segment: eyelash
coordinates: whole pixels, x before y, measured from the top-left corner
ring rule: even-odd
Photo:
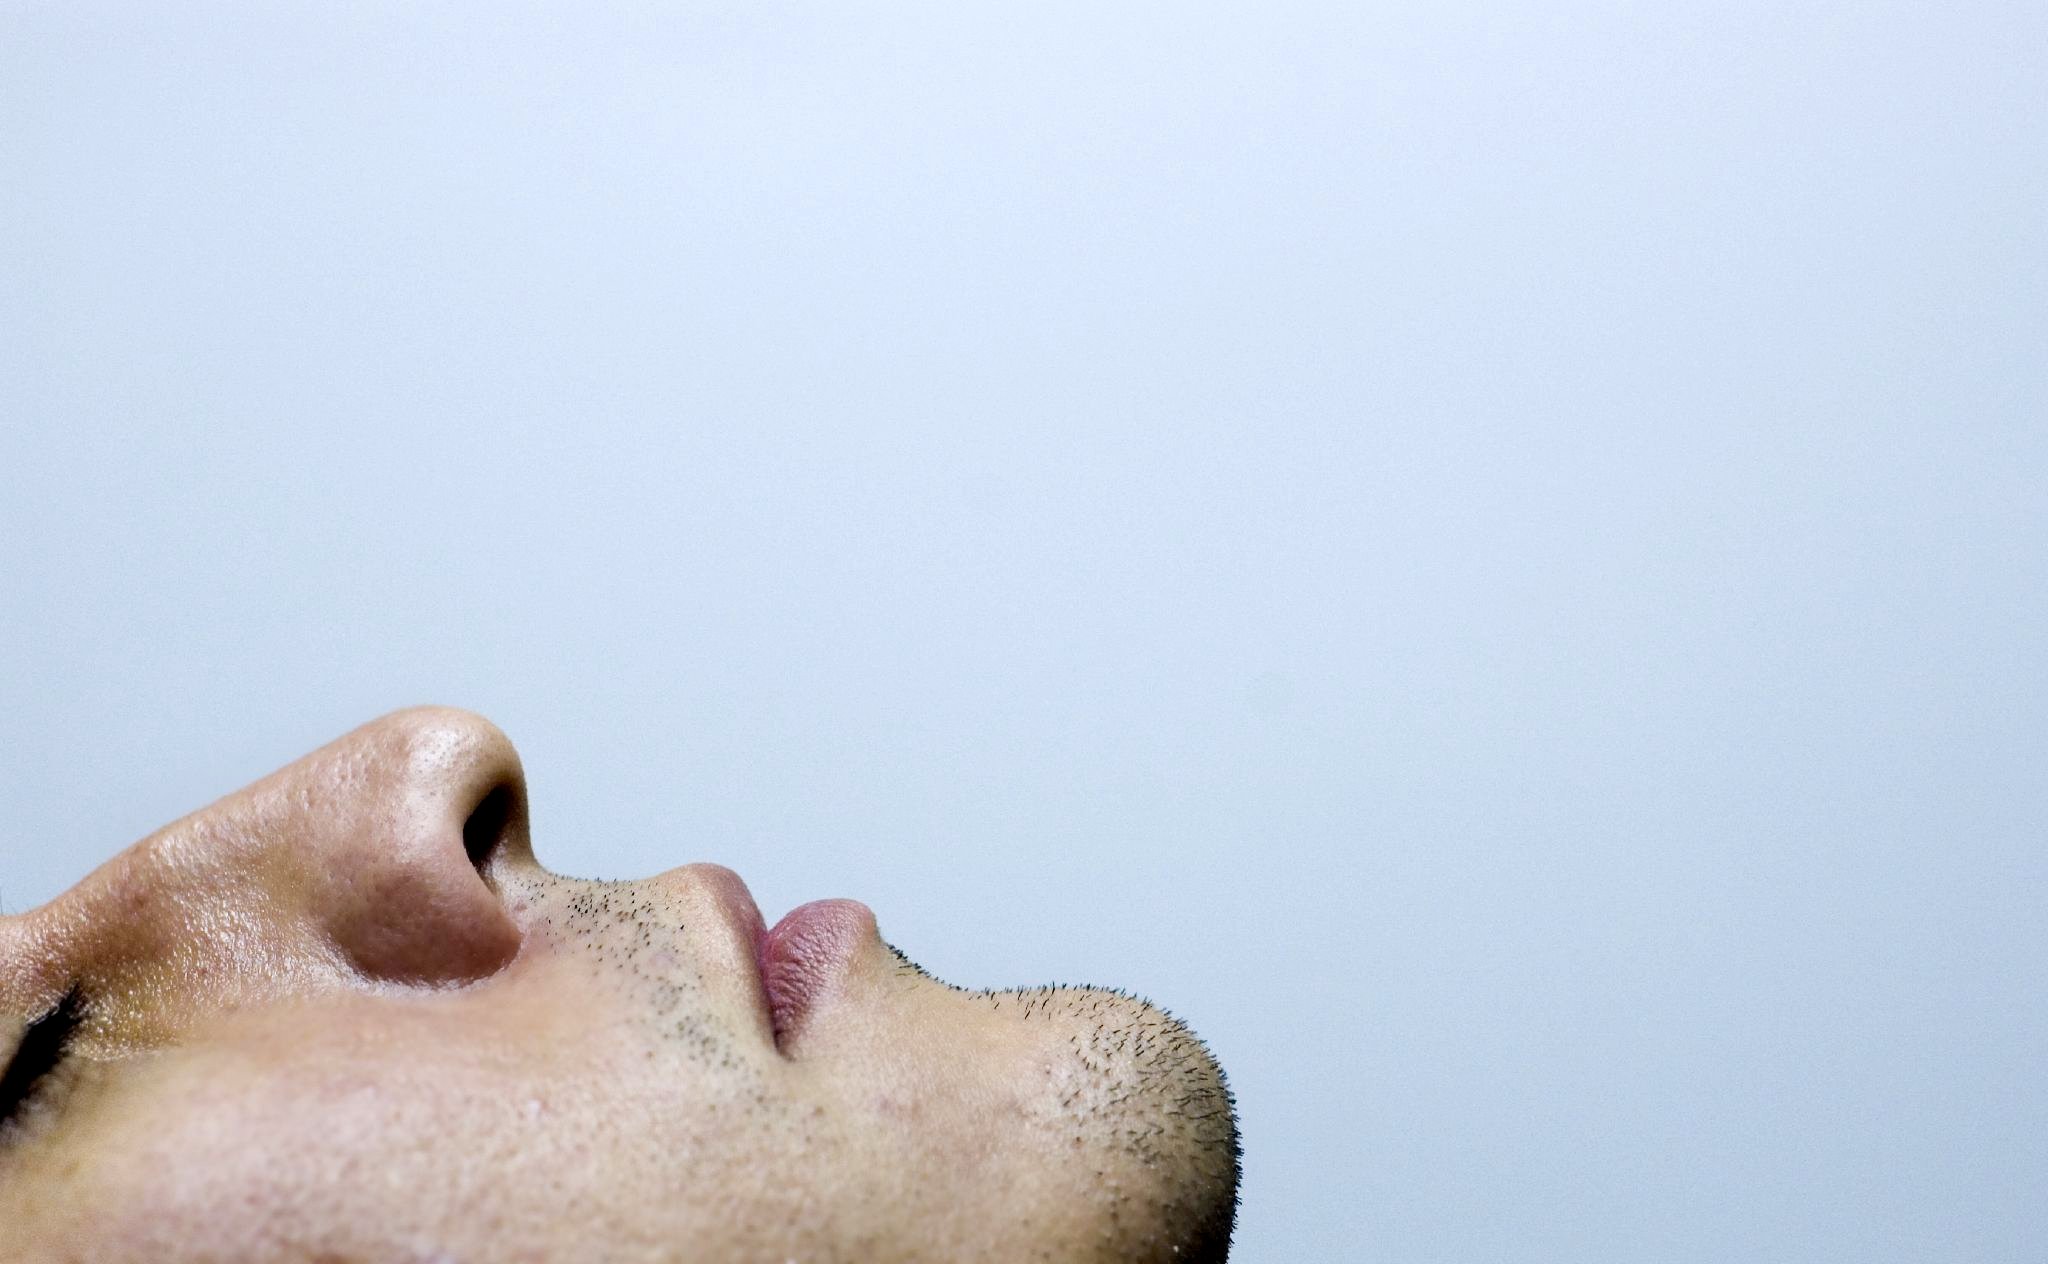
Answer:
[[[30,1023],[0,1078],[0,1131],[4,1131],[36,1096],[46,1081],[63,1062],[72,1039],[82,1022],[84,1011],[83,996],[74,985],[53,1008]]]

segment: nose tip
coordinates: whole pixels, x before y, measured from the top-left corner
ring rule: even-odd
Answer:
[[[505,859],[530,857],[524,771],[517,752],[505,734],[481,715],[450,707],[416,707],[384,716],[345,740],[346,757],[335,765],[332,803],[362,808],[357,827],[343,830],[321,883],[326,924],[360,971],[374,976],[417,981],[444,981],[492,973],[516,952],[519,937],[491,889],[490,869]]]
[[[486,717],[459,708],[426,705],[392,713],[370,726],[414,818],[456,827],[472,864],[480,866],[503,851],[531,852],[527,826],[526,785],[522,762],[510,739]]]

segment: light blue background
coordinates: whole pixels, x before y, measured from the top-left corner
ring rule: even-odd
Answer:
[[[566,871],[618,877],[714,858],[745,873],[771,916],[813,896],[861,896],[908,951],[959,982],[1122,982],[1165,1001],[1212,1041],[1238,1088],[1248,1152],[1238,1260],[2039,1260],[2048,1245],[2048,769],[2048,371],[2048,25],[2038,4],[1554,5],[136,5],[0,4],[0,880],[10,909],[44,901],[129,840],[392,706],[434,699],[493,715],[525,751],[543,857]]]

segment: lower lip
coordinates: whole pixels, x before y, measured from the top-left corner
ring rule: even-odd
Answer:
[[[757,955],[777,1047],[787,1050],[789,1043],[801,1036],[822,1002],[836,992],[856,951],[875,934],[875,917],[866,906],[854,900],[834,899],[811,902],[792,910],[758,939]]]

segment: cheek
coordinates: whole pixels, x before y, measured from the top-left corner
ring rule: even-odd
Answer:
[[[803,1149],[782,1089],[753,1068],[705,1061],[698,1021],[685,1007],[654,1015],[624,977],[592,977],[582,962],[534,954],[475,988],[421,994],[336,996],[220,1017],[190,1044],[112,1064],[100,1083],[65,1100],[61,1126],[23,1167],[29,1178],[0,1191],[0,1260],[34,1255],[21,1246],[59,1243],[75,1259],[205,1260],[515,1258],[504,1244],[551,1244],[552,1258],[580,1258],[565,1232],[588,1233],[595,1218],[637,1234],[650,1218],[682,1229],[707,1190],[728,1205],[769,1190],[760,1162],[782,1142]],[[793,1209],[779,1206],[773,1223],[789,1224]]]
[[[536,1187],[565,1156],[538,1134],[541,1094],[516,1095],[500,1077],[443,1065],[343,1067],[302,1060],[289,1076],[266,1070],[240,1075],[234,1062],[175,1070],[144,1079],[77,1122],[76,1141],[54,1146],[35,1167],[37,1176],[66,1175],[61,1202],[36,1232],[71,1244],[94,1242],[79,1258],[174,1260],[269,1260],[287,1258],[433,1259],[468,1235],[498,1231],[504,1190]]]

